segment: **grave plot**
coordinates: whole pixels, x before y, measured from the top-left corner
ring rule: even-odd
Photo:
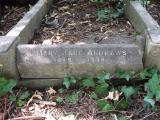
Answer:
[[[96,75],[103,70],[113,72],[118,69],[133,70],[139,70],[143,68],[142,58],[143,52],[140,47],[136,43],[136,32],[129,22],[126,16],[119,16],[119,20],[109,19],[105,24],[100,20],[98,20],[97,12],[98,8],[93,4],[86,0],[87,1],[77,1],[76,3],[72,4],[69,3],[53,4],[49,12],[43,19],[40,28],[36,32],[30,43],[33,45],[18,45],[17,50],[17,65],[20,76],[23,79],[28,79],[33,80],[40,79],[51,79],[46,81],[48,82],[57,80],[50,80],[58,77],[58,79],[63,78],[67,75],[82,76],[86,74]],[[54,83],[57,84],[61,83],[61,81]]]
[[[125,11],[126,16],[121,16],[115,21],[114,17],[108,16],[113,19],[107,20],[106,24],[100,22],[105,22],[100,19],[99,15],[95,14],[99,6],[96,6],[85,1],[78,1],[75,3],[56,3],[52,4],[52,0],[47,2],[43,0],[39,0],[38,2],[23,18],[12,30],[8,32],[6,36],[1,40],[0,49],[1,47],[0,63],[4,65],[3,73],[9,76],[16,78],[28,79],[33,80],[32,82],[37,79],[42,81],[46,80],[48,82],[60,84],[62,82],[58,79],[68,75],[73,75],[82,76],[88,73],[94,75],[98,74],[100,71],[105,70],[112,72],[118,69],[132,70],[139,70],[143,68],[143,61],[145,66],[151,66],[156,63],[159,68],[159,62],[157,58],[159,58],[159,26],[140,3],[136,1],[126,2]],[[50,6],[52,6],[47,15],[46,14]],[[82,2],[85,6],[81,7]],[[87,8],[91,6],[91,10]],[[102,10],[99,14],[103,18],[101,14]],[[143,59],[143,52],[145,53]],[[25,44],[23,43],[31,43],[29,44]],[[18,44],[22,44],[24,45],[17,45]]]
[[[66,2],[54,4],[49,11],[49,13],[43,18],[42,23],[40,28],[35,34],[31,42],[31,44],[59,44],[63,43],[68,44],[73,44],[94,43],[98,43],[102,44],[107,43],[107,44],[111,43],[133,43],[135,38],[134,37],[135,32],[128,20],[122,13],[115,12],[115,13],[107,13],[107,9],[109,9],[107,7],[115,7],[115,5],[108,5],[105,9],[100,10],[102,6],[101,5],[97,6],[89,1],[81,1],[83,0],[75,2],[77,4],[64,3]],[[106,18],[102,18],[103,12],[106,12],[104,15],[106,14]],[[112,15],[116,14],[120,14],[117,18]]]

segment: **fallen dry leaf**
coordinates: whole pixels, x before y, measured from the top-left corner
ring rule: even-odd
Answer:
[[[64,6],[62,7],[61,7],[57,10],[61,11],[65,11],[69,9],[69,6]]]
[[[3,113],[0,113],[0,120],[3,120]]]
[[[42,100],[42,96],[37,94],[34,94],[29,100],[27,103],[27,105],[28,107],[30,103],[35,99],[37,99]]]
[[[53,88],[50,87],[47,91],[48,94],[49,92],[49,95],[53,95],[54,94],[55,96],[56,92]]]
[[[116,90],[116,91],[109,92],[108,96],[104,99],[109,100],[113,100],[118,101],[120,97],[122,94],[122,92],[120,92]]]
[[[75,120],[75,116],[72,114],[73,115],[63,116],[58,119],[59,120]]]

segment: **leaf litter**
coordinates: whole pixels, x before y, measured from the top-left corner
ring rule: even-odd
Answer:
[[[132,100],[132,104],[128,109],[118,110],[110,109],[114,107],[109,104],[104,104],[106,106],[103,106],[103,101],[104,102],[115,101],[119,101],[123,100],[123,96],[121,92],[117,91],[113,91],[109,92],[107,96],[103,99],[101,99],[100,103],[104,108],[105,111],[101,111],[97,105],[98,104],[96,100],[90,96],[93,91],[94,90],[92,88],[80,89],[82,88],[76,89],[72,89],[68,90],[63,93],[59,93],[58,90],[54,90],[54,88],[49,88],[46,90],[41,91],[35,90],[29,90],[30,96],[31,97],[28,97],[26,102],[23,107],[18,107],[16,103],[9,100],[8,100],[7,104],[8,118],[10,118],[10,120],[113,120],[115,117],[120,118],[123,116],[126,118],[135,120],[150,120],[154,118],[154,120],[159,120],[160,112],[160,108],[158,104],[157,107],[158,105],[157,111],[153,111],[148,109],[147,111],[144,111],[143,101],[142,94],[146,94],[144,93],[140,93],[133,97]],[[17,97],[19,97],[27,90],[21,89],[17,90],[14,90],[13,93],[17,93]],[[1,111],[3,110],[4,100],[3,102],[4,99],[0,98],[1,104]],[[57,100],[57,97],[62,98],[60,102],[58,104]],[[48,90],[55,91],[50,93],[49,95]],[[11,95],[13,94],[7,94],[9,95],[7,96]],[[13,109],[12,105],[14,105]]]
[[[74,4],[66,3],[68,2],[58,3],[54,3],[51,7],[48,13],[43,19],[39,30],[37,30],[31,42],[31,44],[54,44],[52,45],[59,44],[75,44],[96,43],[104,43],[101,41],[107,41],[110,37],[117,36],[117,37],[116,41],[123,37],[124,39],[131,38],[133,39],[135,32],[133,28],[126,17],[124,16],[121,17],[116,20],[113,20],[105,24],[102,23],[98,20],[97,11],[101,8],[89,2],[89,0],[75,0]]]
[[[0,24],[0,34],[3,35],[7,34],[7,32],[9,32],[18,22],[24,15],[29,9],[29,8],[25,6],[23,7],[9,6],[5,6],[4,10],[2,11],[4,11],[1,17]]]

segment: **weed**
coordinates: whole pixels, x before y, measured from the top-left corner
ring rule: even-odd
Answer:
[[[16,85],[17,81],[15,80],[9,80],[3,77],[0,77],[0,96],[3,96],[7,93],[11,91],[12,91],[12,90]]]
[[[129,81],[135,78],[139,77],[139,81],[140,80],[148,79],[148,81],[144,83],[144,88],[146,92],[143,97],[144,99],[144,109],[149,109],[147,108],[155,109],[156,107],[156,102],[160,100],[160,74],[156,66],[151,67],[153,68],[146,68],[141,71],[142,72],[137,73],[134,71],[129,71],[119,70],[114,74],[111,75],[110,73],[104,71],[96,77],[88,76],[82,79],[83,80],[78,80],[80,85],[81,85],[80,88],[79,92],[73,91],[75,92],[69,92],[69,94],[66,94],[68,92],[65,92],[65,97],[59,97],[59,95],[56,99],[57,103],[67,102],[68,103],[72,104],[76,104],[80,98],[80,96],[82,96],[84,91],[87,90],[90,98],[96,101],[98,108],[103,111],[114,110],[123,110],[129,108],[132,102],[132,98],[139,93],[141,89],[139,89],[136,87],[132,85],[128,86],[124,85],[116,87],[112,86],[111,81],[112,77],[120,78]],[[73,85],[77,82],[75,78],[76,77],[70,76],[66,78],[65,77],[63,84],[65,88],[58,89],[60,94],[64,93],[64,91],[69,90],[71,90],[69,85]],[[121,120],[125,119],[122,116]]]

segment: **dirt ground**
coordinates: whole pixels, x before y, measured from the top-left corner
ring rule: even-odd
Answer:
[[[41,27],[40,28],[35,34],[31,42],[31,44],[43,44],[41,43],[48,44],[53,44],[62,43],[73,44],[81,42],[92,43],[97,43],[103,39],[108,38],[113,35],[121,35],[124,37],[129,37],[135,33],[135,31],[134,30],[125,16],[123,16],[116,20],[112,20],[109,22],[104,24],[99,21],[98,22],[97,11],[99,10],[99,6],[94,5],[96,4],[91,3],[87,0],[80,0],[73,4],[65,3],[59,3],[53,4],[49,12],[42,21]]]
[[[144,102],[142,96],[146,92],[141,92],[132,98],[132,104],[128,109],[120,110],[113,110],[104,112],[98,109],[96,102],[96,100],[92,99],[89,94],[93,91],[89,89],[76,89],[70,90],[62,94],[58,93],[56,93],[57,91],[58,90],[54,91],[54,89],[48,89],[44,90],[29,90],[30,96],[23,107],[18,107],[17,102],[14,102],[9,99],[11,95],[10,93],[6,96],[2,98],[0,98],[0,113],[5,109],[6,109],[6,113],[8,117],[11,120],[121,120],[120,117],[123,116],[129,120],[159,120],[160,114],[160,106],[157,102],[157,110],[155,111],[149,110],[144,110]],[[56,100],[56,96],[60,96],[63,98],[69,94],[74,91],[79,97],[78,101],[76,104],[72,104],[65,102],[59,104],[55,102]],[[26,89],[22,88],[14,91],[13,92],[19,99],[20,95],[26,91]],[[53,92],[52,94],[50,93]],[[2,116],[1,114],[0,117]]]
[[[28,7],[17,7],[5,6],[5,9],[3,10],[4,12],[2,14],[0,22],[0,35],[4,35],[8,33],[7,32],[11,30],[24,15],[29,9]]]
[[[160,1],[158,0],[153,0],[149,6],[148,5],[147,9],[153,18],[160,24]]]

